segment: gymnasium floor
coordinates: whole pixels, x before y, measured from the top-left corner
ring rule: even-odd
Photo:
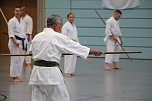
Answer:
[[[103,66],[104,60],[103,58],[88,58],[94,63],[90,64],[88,63],[84,60],[80,58],[79,57],[77,63],[76,74],[77,76],[69,78],[65,78],[65,81],[70,95],[71,101],[152,101],[152,60],[133,60],[132,64],[129,60],[125,59],[121,59],[120,64],[121,69],[119,70],[107,72],[103,70]],[[5,69],[9,67],[9,57],[0,57],[0,101],[30,101],[31,93],[31,88],[28,84],[29,76],[30,76],[30,72],[25,66],[23,76],[24,82],[22,83],[16,84],[10,83],[11,79],[9,76],[9,69]],[[61,69],[63,69],[63,59],[62,57],[61,64]]]

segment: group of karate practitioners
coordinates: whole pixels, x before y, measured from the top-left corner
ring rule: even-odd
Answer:
[[[31,42],[31,37],[30,37],[28,41],[28,37],[33,33],[31,32],[24,32],[25,27],[23,19],[23,17],[21,17],[21,11],[22,11],[20,7],[16,7],[14,11],[15,16],[10,20],[8,24],[9,36],[9,44],[8,44],[10,51],[11,54],[20,54],[24,52],[25,49],[26,51],[25,43],[29,42],[31,44],[29,49],[28,52],[32,53],[32,57],[34,61],[34,65],[31,74],[29,82],[30,85],[32,85],[32,101],[70,101],[70,98],[66,87],[64,81],[63,76],[59,68],[60,58],[61,60],[61,55],[64,53],[70,53],[75,55],[65,56],[64,71],[65,69],[65,76],[73,76],[76,64],[76,57],[79,56],[82,58],[87,59],[88,55],[91,54],[96,55],[94,56],[99,56],[104,53],[101,51],[96,49],[92,49],[87,47],[80,44],[78,39],[76,26],[75,26],[73,22],[74,20],[74,14],[70,12],[67,16],[67,22],[63,25],[62,19],[60,16],[56,15],[49,16],[47,20],[47,28],[44,28],[44,30],[36,35]],[[19,82],[23,81],[18,77],[21,77],[22,69],[23,67],[24,57],[11,57],[10,71],[10,75],[13,79],[14,82]],[[113,37],[109,32],[107,35],[106,33],[106,42],[108,45],[108,40],[111,40],[111,44],[113,42],[112,47],[117,46],[114,39],[110,38]],[[114,31],[113,33],[117,32],[114,28],[119,26],[118,26],[113,22],[115,24],[109,25],[111,24],[108,25],[114,27],[109,31]],[[112,62],[106,62],[105,64],[105,68],[108,68],[108,64]],[[115,37],[118,38],[122,35],[118,32],[117,36]],[[116,11],[114,15],[121,12]],[[117,61],[116,61],[110,60],[116,64]],[[117,20],[113,15],[113,20]]]

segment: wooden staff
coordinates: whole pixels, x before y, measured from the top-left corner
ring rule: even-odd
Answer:
[[[32,54],[1,54],[1,56],[32,56]],[[93,62],[91,60],[87,59],[85,59],[85,61],[91,64]],[[61,55],[72,55],[74,54],[65,53],[63,54]]]
[[[117,51],[115,52],[104,52],[104,54],[128,54],[139,53],[143,53],[140,51]]]
[[[103,54],[124,54],[129,53],[127,54],[139,53],[143,53],[140,51],[118,51],[116,52],[103,52]],[[0,54],[3,56],[32,56],[32,54]],[[72,55],[74,54],[65,53],[63,54],[61,55]]]
[[[1,8],[0,7],[0,11],[7,25],[8,22]]]
[[[113,37],[112,38],[117,42],[124,52],[125,52],[125,50],[116,38],[114,38],[115,36],[112,32],[111,33]],[[105,25],[107,24],[105,22],[97,11],[98,10],[95,10],[96,14],[97,14],[104,24]],[[127,53],[125,53],[130,61],[132,62],[132,60]]]

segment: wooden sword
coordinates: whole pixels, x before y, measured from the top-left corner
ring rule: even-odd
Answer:
[[[125,53],[129,54],[142,53],[141,51],[119,51],[115,52],[104,52],[100,54],[127,54]],[[32,56],[32,54],[1,54],[1,56]],[[74,54],[64,53],[61,55],[72,55]]]

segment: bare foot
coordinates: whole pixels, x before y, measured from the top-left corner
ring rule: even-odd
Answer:
[[[115,67],[113,68],[111,68],[117,70],[121,68]]]
[[[120,69],[115,61],[113,64],[113,68],[111,69],[116,69],[114,70]]]
[[[107,71],[111,71],[113,69],[105,67],[104,66],[104,70]]]
[[[70,77],[73,76],[69,73],[65,73],[64,76],[66,77]]]
[[[71,76],[77,76],[73,73],[71,73]]]
[[[13,82],[14,83],[19,83],[20,81],[18,79],[14,79]]]
[[[111,71],[111,69],[108,64],[105,64],[104,66],[104,70],[107,71]]]
[[[18,82],[22,82],[24,81],[17,76],[14,80],[16,80]]]
[[[20,81],[18,82],[23,82],[23,80],[21,79],[17,79]]]

